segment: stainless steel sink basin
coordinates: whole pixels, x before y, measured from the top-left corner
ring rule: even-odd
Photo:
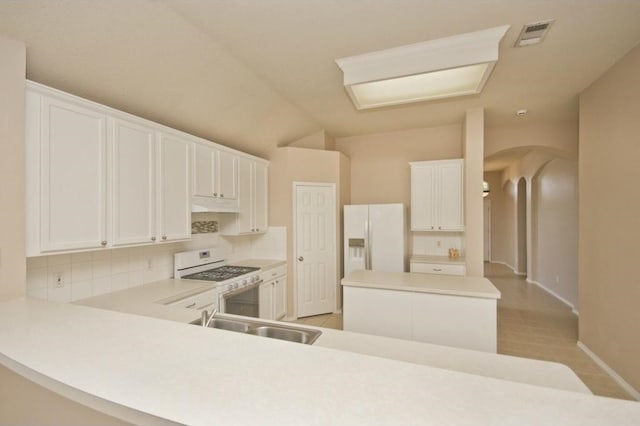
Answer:
[[[209,324],[209,328],[214,328],[231,331],[288,341],[305,344],[312,344],[322,333],[322,331],[285,325],[276,325],[266,322],[251,319],[227,318],[215,317]],[[190,323],[202,327],[202,321],[199,319]]]
[[[248,333],[260,336],[306,344],[310,344],[314,342],[321,333],[321,332],[314,330],[306,330],[282,327],[278,326],[267,325],[248,329]]]

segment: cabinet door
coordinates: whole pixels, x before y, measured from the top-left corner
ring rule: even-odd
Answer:
[[[287,280],[286,276],[281,276],[275,280],[273,298],[274,296],[274,313],[275,317],[274,319],[278,320],[282,318],[286,315],[286,296]]]
[[[229,200],[236,200],[238,196],[238,159],[236,155],[225,151],[217,151],[217,165],[216,169],[217,173],[217,185],[218,197]]]
[[[438,230],[449,231],[460,231],[464,230],[463,202],[463,166],[462,161],[452,161],[450,162],[444,162],[439,165],[438,174],[439,182],[437,194],[436,205],[438,210],[437,215],[437,222]]]
[[[215,152],[213,149],[198,144],[194,144],[194,154],[193,165],[194,169],[193,178],[193,195],[199,196],[212,197],[215,191],[214,188],[214,174]]]
[[[411,229],[414,231],[429,231],[435,229],[435,214],[434,205],[436,178],[436,170],[434,164],[427,164],[411,167]]]
[[[191,235],[190,179],[190,142],[169,134],[161,134],[159,139],[158,172],[158,217],[159,223],[158,232],[162,241],[190,239]]]
[[[247,158],[239,158],[239,178],[238,193],[239,211],[236,220],[237,226],[236,233],[240,234],[252,232],[253,228],[253,219],[252,186],[252,178],[253,174],[252,169],[252,165],[253,161]]]
[[[41,172],[40,176],[41,194],[41,209],[40,248],[42,252],[65,250],[96,248],[106,245],[106,115],[97,110],[43,96],[41,106]]]
[[[155,214],[156,205],[155,200],[155,134],[153,129],[130,121],[114,119],[112,129],[111,160],[111,245],[116,246],[131,244],[151,243],[156,231]]]
[[[260,299],[259,306],[259,317],[265,319],[275,319],[274,307],[273,292],[274,281],[272,280],[266,282],[262,284],[259,289],[260,294],[259,295]]]
[[[268,225],[268,165],[263,163],[255,162],[254,165],[254,189],[253,193],[254,205],[254,222],[253,224],[254,232],[266,232]]]

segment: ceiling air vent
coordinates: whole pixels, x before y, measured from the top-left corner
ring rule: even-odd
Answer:
[[[541,21],[533,23],[527,24],[524,26],[514,45],[516,47],[522,47],[540,43],[544,38],[554,20],[548,20],[546,21]]]

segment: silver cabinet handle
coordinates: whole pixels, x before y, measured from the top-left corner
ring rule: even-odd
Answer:
[[[433,270],[438,272],[443,270],[440,268],[434,268]]]
[[[195,307],[196,303],[197,302],[193,302],[193,303],[186,306],[184,307],[189,308]]]
[[[438,226],[438,229],[442,229],[441,226]]]
[[[167,240],[167,236],[163,235],[162,238],[163,241],[166,241]]]
[[[434,226],[431,226],[431,229],[434,229]]]
[[[151,239],[151,241],[156,241],[156,237],[154,236],[152,236]]]
[[[258,232],[259,232],[259,228],[256,228],[255,231]]]
[[[223,192],[222,194],[221,192],[220,197],[223,198],[224,196]]]
[[[105,240],[101,241],[101,245],[104,246],[108,245],[107,244],[107,241],[103,241]]]
[[[304,261],[304,259],[301,255],[299,258],[298,256],[298,261]]]
[[[213,194],[214,197],[217,197],[218,195],[215,191]]]

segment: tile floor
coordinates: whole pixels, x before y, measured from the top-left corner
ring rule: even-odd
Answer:
[[[634,399],[584,353],[576,344],[578,336],[578,318],[567,306],[534,284],[527,284],[524,277],[517,276],[505,265],[485,263],[485,274],[503,294],[498,303],[498,353],[515,356],[558,362],[569,366],[589,388],[596,395],[625,399]],[[342,329],[342,314],[328,314],[298,319],[294,322],[334,329]]]

